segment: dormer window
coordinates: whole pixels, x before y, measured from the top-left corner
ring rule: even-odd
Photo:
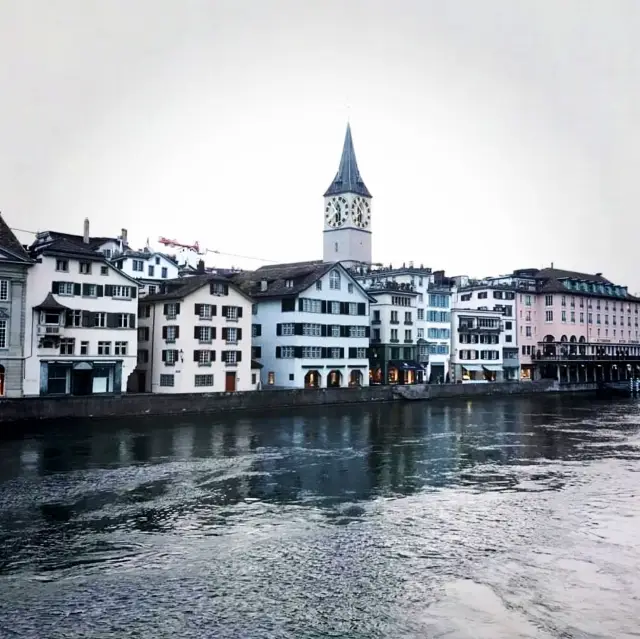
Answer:
[[[340,290],[341,286],[341,281],[340,274],[336,269],[330,273],[330,290]]]
[[[286,279],[284,282],[285,287],[288,288],[293,288],[294,284],[294,281],[291,279]]]

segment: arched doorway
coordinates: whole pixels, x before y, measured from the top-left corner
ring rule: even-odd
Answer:
[[[546,335],[543,340],[544,344],[543,349],[543,356],[555,356],[556,354],[555,339],[553,335]]]
[[[342,384],[342,373],[338,370],[332,370],[328,373],[327,382],[327,388],[339,388]]]
[[[320,373],[316,370],[309,370],[306,374],[304,378],[304,382],[305,388],[320,388],[321,377]]]
[[[577,339],[575,335],[572,335],[569,340],[570,344],[569,349],[569,354],[572,355],[576,355],[577,353]]]
[[[0,365],[0,397],[4,397],[5,395],[5,369],[3,365]]]
[[[350,372],[349,385],[351,387],[357,387],[362,386],[363,376],[361,370],[353,370]]]

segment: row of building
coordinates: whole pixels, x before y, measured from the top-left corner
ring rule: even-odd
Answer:
[[[275,388],[344,387],[380,384],[524,382],[541,377],[570,382],[628,378],[640,372],[640,299],[597,273],[587,274],[551,268],[517,270],[506,276],[475,279],[466,276],[446,277],[444,272],[408,263],[396,268],[372,262],[371,196],[360,175],[348,126],[338,172],[324,195],[323,260],[269,265],[251,271],[206,268],[202,259],[194,266],[162,251],[131,249],[125,229],[116,237],[92,237],[87,219],[81,235],[43,230],[30,245],[22,245],[0,216],[0,397],[138,392],[161,393],[228,392]]]

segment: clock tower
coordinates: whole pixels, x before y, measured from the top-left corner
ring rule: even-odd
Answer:
[[[360,175],[357,165],[350,126],[348,123],[338,172],[324,195],[323,261],[328,262],[342,261],[348,266],[358,263],[370,264],[372,260],[371,225],[371,196]]]

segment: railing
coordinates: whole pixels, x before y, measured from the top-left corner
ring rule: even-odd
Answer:
[[[58,325],[38,325],[38,335],[59,335],[62,327]]]
[[[226,361],[225,363],[225,367],[236,367],[237,365],[237,361]]]
[[[593,362],[598,362],[602,361],[607,362],[612,362],[631,361],[640,362],[640,355],[605,355],[601,354],[597,355],[577,354],[532,354],[531,357],[532,361],[562,361]]]

